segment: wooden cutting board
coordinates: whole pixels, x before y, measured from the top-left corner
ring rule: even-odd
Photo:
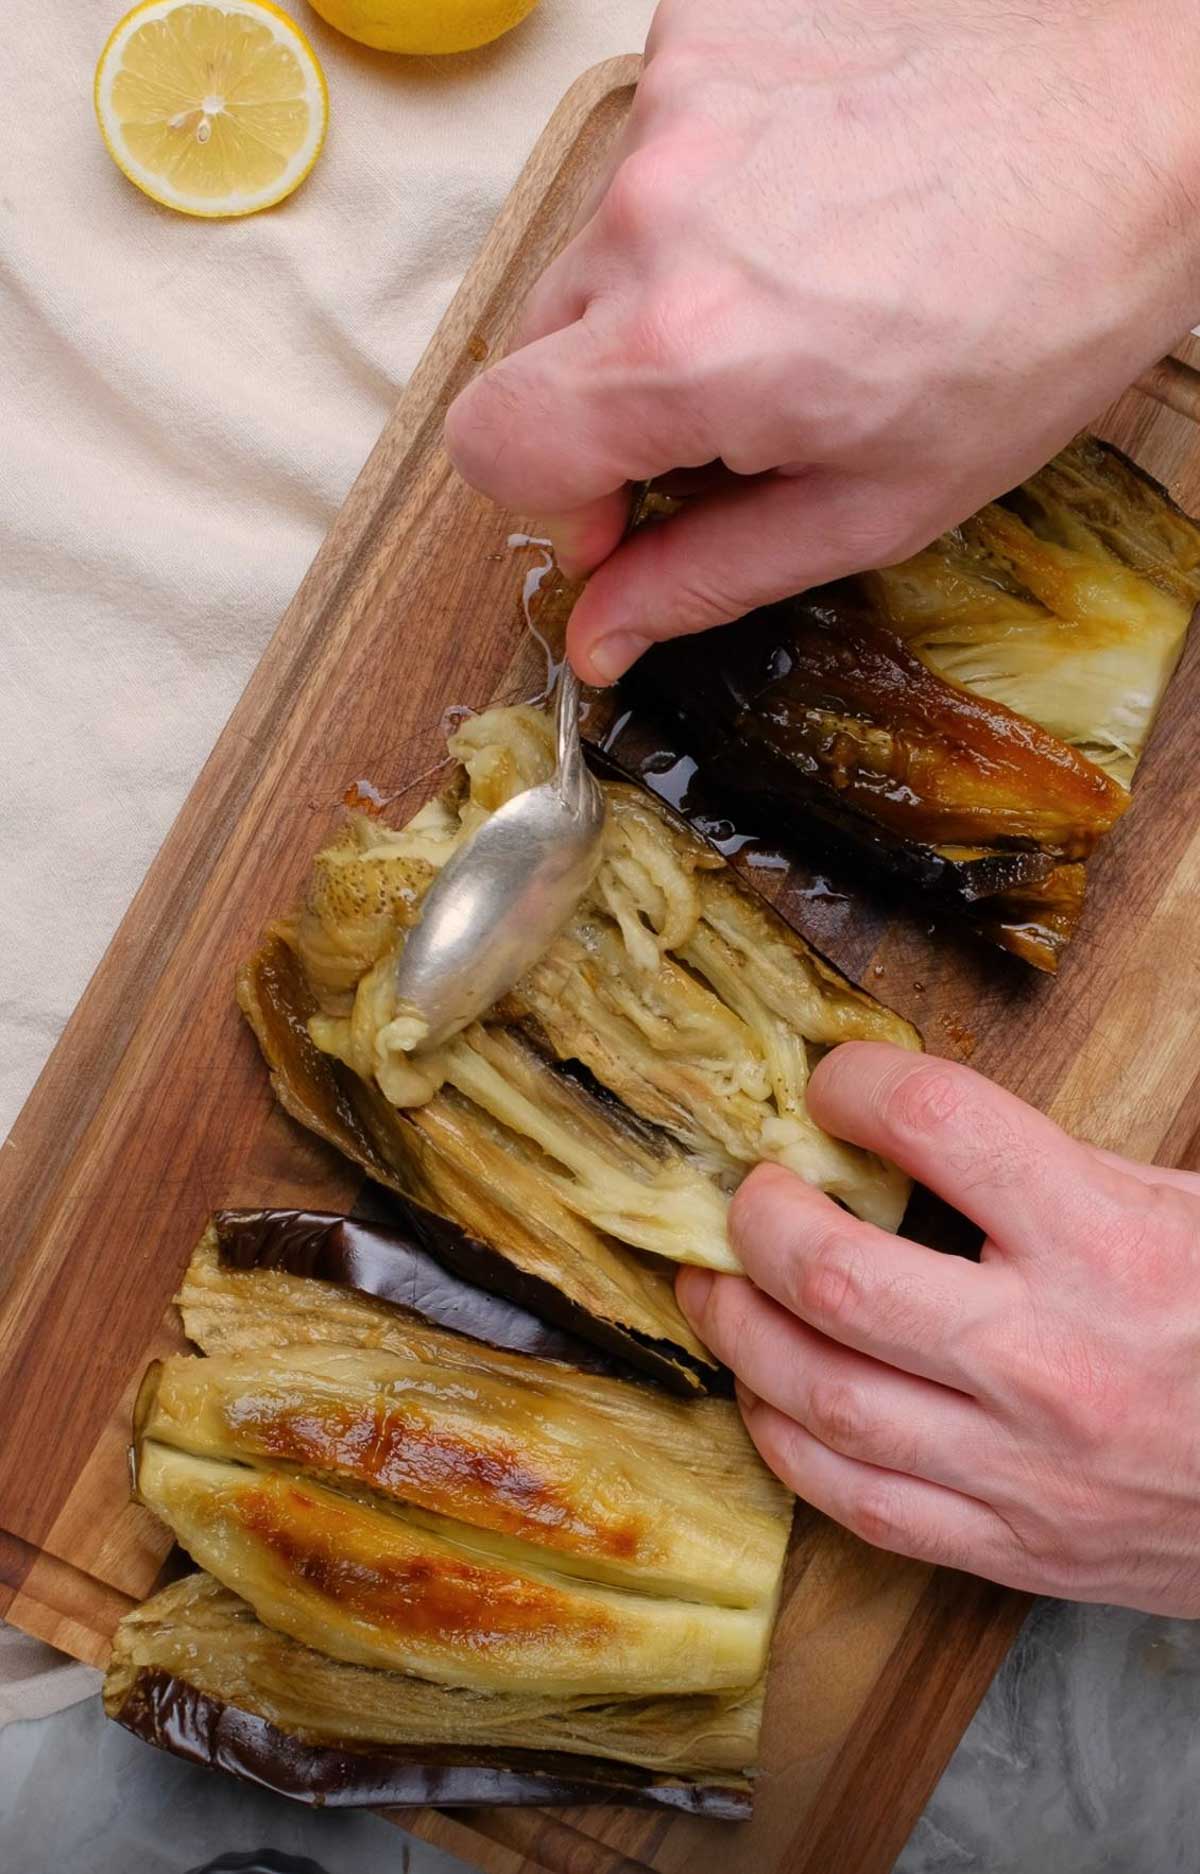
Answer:
[[[520,586],[537,553],[507,544],[520,519],[498,515],[455,480],[439,444],[450,398],[503,343],[523,294],[558,247],[628,112],[638,62],[624,58],[586,73],[557,110],[218,743],[0,1157],[0,1614],[85,1660],[102,1663],[116,1620],[155,1583],[168,1546],[159,1526],[128,1502],[124,1452],[132,1388],[150,1356],[180,1343],[169,1300],[209,1208],[221,1204],[353,1205],[356,1175],[275,1111],[255,1048],[233,1007],[232,974],[266,916],[288,902],[349,785],[364,777],[390,792],[413,781],[406,807],[432,788],[445,709],[536,690],[539,659],[521,621]],[[720,1864],[727,1874],[882,1874],[891,1864],[1022,1619],[1025,1600],[984,1583],[880,1555],[808,1512],[799,1528],[770,1687],[763,1781],[754,1822],[736,1829],[629,1810],[408,1812],[397,1820],[496,1874],[667,1874]],[[1200,1018],[1200,810],[1195,723],[1200,707],[1200,633],[1173,686],[1129,814],[1092,868],[1086,923],[1057,981],[1040,979],[964,938],[817,881],[804,869],[756,874],[791,918],[847,968],[921,1025],[932,1050],[965,1058],[1101,1143],[1165,1163],[1195,1163],[1200,1145],[1200,1072],[1193,1041]],[[1131,393],[1101,424],[1194,509],[1200,505],[1200,444],[1190,421]]]

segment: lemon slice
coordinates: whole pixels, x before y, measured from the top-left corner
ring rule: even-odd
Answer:
[[[121,19],[107,42],[96,70],[94,100],[102,136],[115,163],[140,190],[161,204],[196,217],[244,216],[280,202],[308,175],[320,151],[327,126],[328,96],[323,73],[307,40],[289,18],[266,0],[147,0]]]

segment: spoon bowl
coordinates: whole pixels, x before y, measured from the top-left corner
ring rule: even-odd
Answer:
[[[420,919],[408,934],[396,972],[397,998],[412,1009],[426,1027],[417,1051],[424,1052],[451,1038],[506,993],[548,947],[576,908],[599,866],[605,812],[602,791],[585,764],[578,728],[579,684],[566,663],[559,676],[556,704],[557,771],[551,780],[515,796],[493,814],[444,866],[425,898]]]

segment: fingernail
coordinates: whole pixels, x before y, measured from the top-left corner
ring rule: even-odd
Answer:
[[[676,1279],[676,1294],[681,1308],[693,1323],[703,1315],[715,1279],[712,1272],[693,1266],[682,1267]]]
[[[600,640],[591,647],[587,659],[590,668],[603,685],[615,682],[649,646],[651,640],[645,636],[629,633],[615,633]]]

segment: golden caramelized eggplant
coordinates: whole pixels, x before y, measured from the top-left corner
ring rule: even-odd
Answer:
[[[334,1660],[260,1623],[250,1606],[202,1572],[168,1586],[120,1622],[104,1684],[106,1713],[145,1741],[309,1804],[345,1806],[586,1803],[655,1804],[721,1819],[741,1819],[750,1813],[751,1781],[763,1706],[762,1683],[745,1691],[636,1699],[553,1698],[534,1691],[479,1693]]]
[[[759,1460],[732,1400],[673,1400],[657,1388],[572,1363],[568,1338],[547,1332],[557,1357],[519,1349],[546,1332],[510,1304],[447,1275],[396,1232],[310,1213],[222,1213],[197,1246],[178,1299],[187,1331],[204,1352],[153,1364],[138,1395],[134,1431],[136,1489],[206,1572],[167,1590],[121,1623],[105,1690],[109,1713],[148,1739],[311,1800],[627,1800],[664,1802],[714,1814],[745,1814],[792,1501]]]
[[[764,1671],[774,1607],[744,1608],[610,1589],[533,1563],[503,1561],[466,1526],[410,1515],[381,1501],[361,1500],[280,1468],[215,1461],[145,1438],[139,1449],[136,1474],[137,1499],[160,1516],[195,1561],[247,1601],[265,1623],[335,1658],[478,1690],[533,1689],[552,1695],[689,1692],[747,1686]]]
[[[240,1002],[258,1033],[286,1109],[346,1149],[376,1179],[457,1224],[525,1279],[556,1288],[574,1311],[568,1325],[580,1332],[587,1316],[637,1351],[692,1374],[705,1358],[674,1303],[668,1261],[737,1269],[725,1232],[729,1196],[749,1169],[763,1158],[785,1164],[883,1228],[899,1223],[910,1186],[897,1169],[820,1131],[809,1115],[804,1094],[812,1065],[834,1043],[858,1036],[920,1046],[914,1029],[844,979],[730,874],[721,858],[640,788],[605,781],[607,823],[598,878],[570,922],[534,968],[486,1018],[438,1050],[419,1054],[420,1024],[395,1000],[395,961],[438,867],[494,809],[553,771],[553,732],[543,711],[497,708],[467,722],[449,741],[460,768],[454,786],[399,830],[353,816],[317,858],[301,909],[272,928],[239,979]]]
[[[779,1569],[776,1493],[744,1503],[740,1528],[731,1533],[722,1493],[739,1480],[753,1499],[756,1472],[745,1487],[747,1449],[742,1438],[729,1447],[726,1408],[666,1411],[660,1398],[609,1381],[610,1397],[598,1402],[596,1380],[573,1386],[553,1369],[480,1350],[468,1362],[455,1347],[423,1346],[420,1355],[334,1344],[168,1361],[150,1370],[139,1407],[139,1441],[154,1474],[140,1489],[153,1490],[165,1455],[154,1446],[234,1464],[292,1469],[429,1513],[416,1520],[461,1542],[468,1540],[479,1555],[539,1566],[638,1592],[737,1607],[770,1601]]]
[[[993,939],[1043,969],[1053,970],[1078,921],[1083,897],[1082,863],[1127,807],[1129,785],[1200,596],[1200,529],[1115,450],[1083,438],[1021,487],[899,566],[808,592],[722,629],[654,649],[633,669],[625,687],[635,703],[674,722],[711,783],[753,796],[763,831],[814,824],[961,910]]]

